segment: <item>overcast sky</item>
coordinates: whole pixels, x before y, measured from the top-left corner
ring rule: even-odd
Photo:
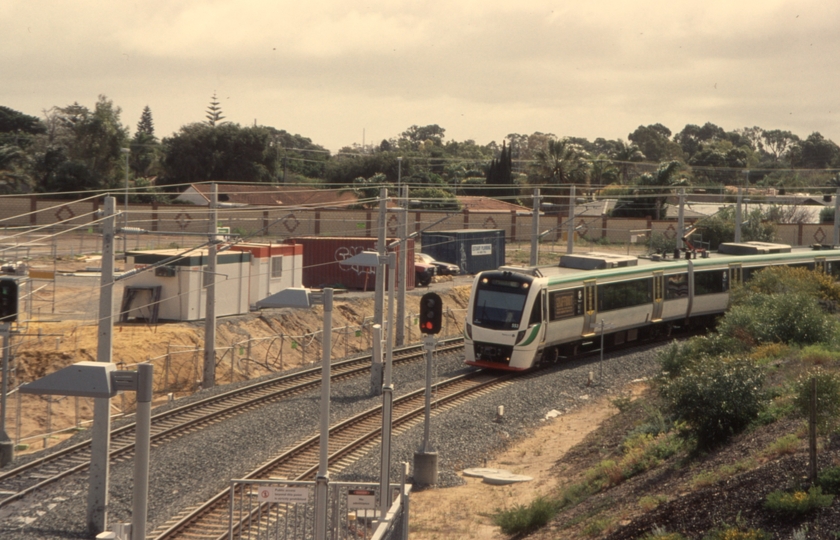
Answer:
[[[564,136],[624,138],[639,125],[662,123],[676,133],[686,125],[712,122],[728,130],[750,126],[789,130],[804,138],[815,130],[840,144],[840,3],[835,0],[660,1],[474,0],[419,1],[149,0],[0,0],[0,104],[38,117],[48,108],[77,102],[92,108],[101,93],[122,108],[122,120],[133,134],[144,105],[151,108],[158,137],[168,136],[185,124],[205,120],[206,109],[215,91],[227,120],[243,125],[262,124],[302,135],[334,151],[344,146],[394,137],[412,125],[437,124],[446,129],[446,140],[500,141],[510,133],[530,134],[536,131]]]

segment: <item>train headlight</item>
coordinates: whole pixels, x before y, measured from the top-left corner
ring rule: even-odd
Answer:
[[[465,326],[465,328],[466,334],[469,339],[472,339],[472,325],[469,323],[468,322]]]
[[[515,344],[519,343],[520,342],[524,339],[526,332],[527,331],[523,330],[518,332],[516,337]]]

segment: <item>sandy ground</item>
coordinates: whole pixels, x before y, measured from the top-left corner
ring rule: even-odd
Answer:
[[[562,476],[552,470],[555,464],[567,451],[580,442],[606,419],[619,411],[605,398],[578,410],[547,420],[532,436],[515,443],[506,452],[487,462],[486,467],[504,469],[513,473],[533,477],[532,481],[499,486],[484,483],[481,478],[462,476],[467,485],[450,488],[416,491],[411,494],[410,537],[414,540],[439,540],[450,539],[501,540],[509,538],[492,524],[490,515],[497,509],[508,509],[518,505],[526,505],[539,496],[550,494],[562,480]],[[636,385],[631,389],[635,397],[641,393],[644,385]]]

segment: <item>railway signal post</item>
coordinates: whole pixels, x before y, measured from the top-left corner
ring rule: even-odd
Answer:
[[[432,450],[430,440],[431,388],[433,355],[437,342],[436,336],[441,330],[443,307],[441,298],[435,293],[427,293],[421,298],[420,307],[420,329],[424,336],[423,341],[426,352],[426,376],[425,399],[424,436],[422,447],[414,455],[414,478],[416,483],[423,485],[433,485],[437,483],[438,472],[437,459],[437,453]]]

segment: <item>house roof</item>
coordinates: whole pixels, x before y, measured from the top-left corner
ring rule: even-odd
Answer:
[[[463,208],[470,211],[481,212],[504,212],[508,213],[512,211],[525,212],[531,212],[533,209],[519,205],[484,196],[458,196],[457,199]]]
[[[328,190],[302,186],[283,186],[232,184],[217,184],[219,202],[238,205],[261,206],[316,206],[320,207],[339,206],[343,207],[356,202],[357,198],[351,191],[344,192],[334,189]],[[211,188],[210,184],[191,184],[188,190],[192,189],[199,194],[209,203]]]

